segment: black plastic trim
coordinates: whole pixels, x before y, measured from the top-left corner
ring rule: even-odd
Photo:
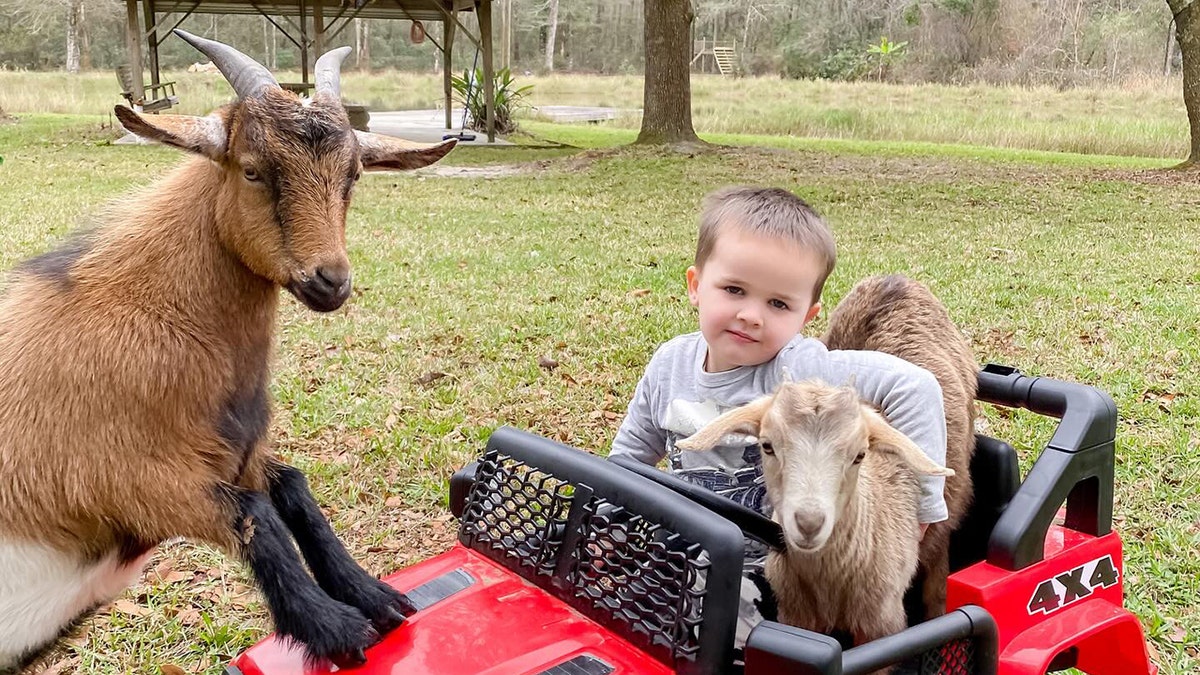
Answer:
[[[987,611],[977,606],[968,605],[890,636],[844,651],[835,638],[769,621],[762,622],[752,630],[746,644],[746,675],[774,675],[781,673],[800,675],[860,675],[897,664],[954,640],[971,639],[975,652],[973,675],[996,675],[998,659],[998,631],[995,621]]]
[[[461,519],[471,487],[474,483],[479,465],[479,461],[473,461],[453,474],[450,480],[449,497],[449,506],[452,514],[457,518]]]
[[[538,675],[608,675],[615,670],[614,666],[588,654],[582,654],[562,663],[556,665],[537,674]]]
[[[628,457],[608,457],[611,462],[662,485],[734,523],[747,535],[778,551],[785,549],[781,526],[760,513],[703,487],[683,480],[671,474]]]
[[[1042,560],[1046,533],[1060,506],[1066,501],[1066,527],[1095,536],[1111,533],[1117,412],[1113,398],[1094,387],[1045,378],[1025,376],[1013,368],[990,364],[980,373],[978,399],[999,405],[1023,408],[1061,420],[1051,439],[996,524],[989,539],[987,559],[989,563],[1011,571],[1022,569]]]
[[[872,641],[846,651],[842,656],[842,675],[862,675],[919,655],[954,640],[973,637],[976,650],[974,675],[996,675],[998,655],[998,631],[995,621],[988,612],[980,607],[971,605],[963,607],[939,617],[913,626],[899,633]]]
[[[416,610],[423,610],[475,584],[477,580],[461,568],[457,568],[416,587],[404,593]]]
[[[772,621],[763,621],[754,627],[748,637],[745,647],[745,675],[774,675],[785,673],[792,675],[842,675],[842,647],[835,638]]]

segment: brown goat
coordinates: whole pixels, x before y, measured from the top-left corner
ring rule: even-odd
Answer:
[[[942,388],[947,428],[946,467],[955,473],[945,481],[945,499],[949,516],[947,520],[930,525],[921,543],[919,554],[919,566],[926,620],[945,614],[949,538],[967,512],[973,496],[970,467],[975,445],[974,427],[978,366],[968,343],[952,322],[944,306],[925,286],[899,275],[869,278],[857,284],[831,315],[828,332],[820,338],[830,349],[881,351],[903,359],[932,372]]]
[[[301,473],[271,456],[267,436],[270,413],[268,370],[280,286],[317,312],[337,310],[351,294],[350,266],[345,247],[345,219],[353,188],[363,169],[413,169],[436,162],[455,144],[424,146],[352,130],[339,98],[339,67],[349,48],[337,49],[318,60],[316,93],[310,100],[282,90],[267,70],[229,46],[176,32],[214,61],[240,97],[207,117],[143,116],[124,107],[115,110],[126,130],[200,155],[109,213],[100,227],[18,267],[0,309],[0,673],[18,667],[55,640],[64,628],[132,583],[156,545],[177,536],[213,543],[248,562],[281,634],[303,644],[310,660],[352,665],[365,662],[364,649],[403,621],[413,607],[404,596],[369,575],[353,561],[324,518]]]

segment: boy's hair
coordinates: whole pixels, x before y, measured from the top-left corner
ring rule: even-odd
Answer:
[[[718,238],[724,229],[734,227],[746,232],[762,236],[782,238],[794,242],[804,250],[814,252],[824,268],[816,280],[812,302],[819,300],[824,284],[834,267],[836,260],[836,245],[827,224],[813,208],[791,192],[778,188],[747,186],[731,186],[714,191],[704,198],[700,215],[698,244],[694,264],[700,269],[714,250]]]

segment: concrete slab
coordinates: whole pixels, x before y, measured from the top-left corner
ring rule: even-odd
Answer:
[[[404,111],[390,111],[370,112],[369,130],[372,132],[401,138],[417,142],[430,143],[440,142],[446,134],[458,134],[461,130],[457,128],[447,129],[444,125],[444,112],[439,110],[406,110]],[[460,140],[460,144],[471,145],[488,145],[486,133],[469,131],[466,133],[475,133],[475,140]],[[461,109],[454,109],[451,117],[460,123],[463,118]],[[493,145],[513,145],[498,135]]]
[[[440,141],[444,135],[460,133],[458,128],[446,129],[444,125],[444,112],[439,110],[371,111],[369,127],[370,131],[414,141],[431,143]],[[641,110],[628,110],[591,106],[540,106],[534,109],[536,114],[557,123],[596,122],[615,119],[626,114],[640,114]],[[459,142],[472,145],[487,144],[485,132],[467,132],[476,134],[475,140]],[[461,108],[452,109],[452,118],[456,124],[461,123],[463,117]],[[512,145],[498,135],[495,145]]]

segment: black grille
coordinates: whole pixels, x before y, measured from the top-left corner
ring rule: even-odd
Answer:
[[[975,643],[969,638],[959,638],[950,640],[913,658],[908,660],[894,671],[894,675],[974,675],[977,671]]]
[[[461,523],[460,541],[526,578],[681,673],[718,673],[730,662],[742,547],[740,532],[725,521],[697,511],[688,501],[608,462],[521,432],[506,429],[493,434],[468,496]]]
[[[673,650],[674,656],[694,660],[698,646],[701,605],[704,593],[703,581],[709,566],[699,545],[687,543],[678,535],[626,511],[597,500],[601,513],[589,513],[572,587],[577,597],[649,638],[651,642]]]
[[[520,571],[526,578],[545,577],[573,604],[611,628],[617,621],[647,644],[668,649],[672,658],[694,659],[697,653],[704,578],[709,567],[700,545],[687,542],[676,533],[595,495],[586,485],[572,485],[498,452],[481,462],[462,523],[462,534],[470,546]],[[571,518],[573,509],[579,517]]]
[[[936,649],[925,652],[922,656],[922,662],[921,671],[922,675],[970,675],[976,672],[974,642],[968,639],[957,639],[942,645]]]

